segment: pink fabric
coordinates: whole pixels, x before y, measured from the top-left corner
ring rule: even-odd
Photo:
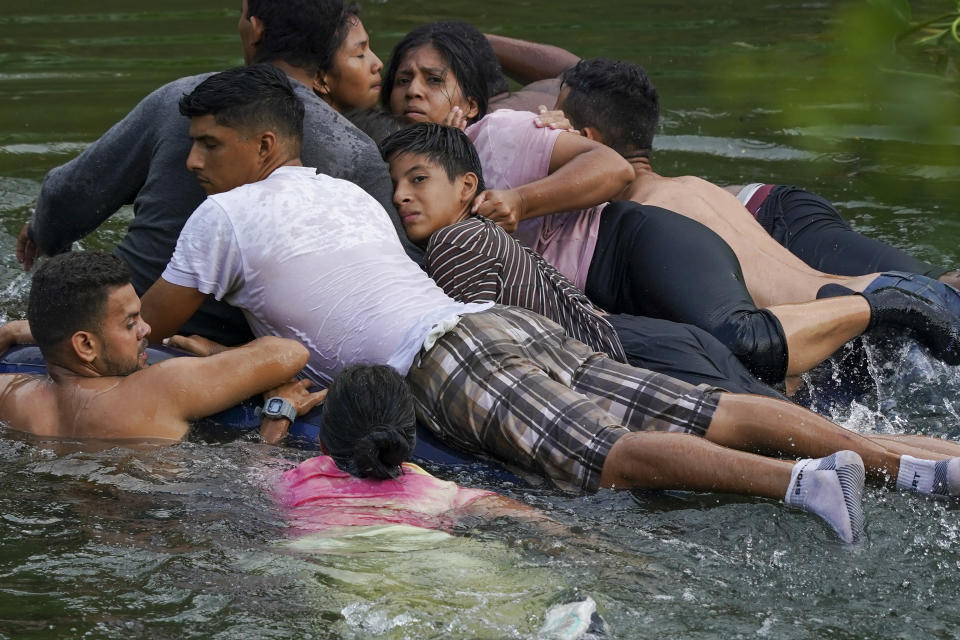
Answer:
[[[293,527],[304,533],[344,526],[402,524],[426,528],[450,528],[456,521],[456,511],[468,506],[481,497],[497,495],[491,492],[461,487],[454,483],[438,479],[410,462],[402,464],[403,474],[395,479],[380,480],[354,477],[340,470],[329,456],[319,456],[307,460],[282,475],[275,486],[275,494],[279,503],[290,509],[288,516]]]
[[[497,110],[467,128],[466,132],[477,149],[483,170],[486,186],[491,189],[511,189],[546,177],[549,173],[550,160],[556,140],[563,132],[547,128],[537,128],[533,122],[536,115],[525,111]],[[522,221],[514,235],[520,242],[537,252],[582,290],[596,246],[600,216],[605,203],[589,209],[558,213]]]

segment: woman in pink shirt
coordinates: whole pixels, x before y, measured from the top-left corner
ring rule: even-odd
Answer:
[[[768,384],[798,383],[798,376],[821,362],[850,340],[871,329],[910,330],[938,358],[950,364],[960,364],[960,320],[947,310],[909,291],[888,287],[859,296],[758,307],[747,287],[738,258],[722,238],[701,224],[686,224],[679,233],[672,221],[685,222],[674,212],[629,202],[615,202],[604,208],[606,200],[628,199],[624,184],[634,178],[632,169],[623,173],[626,160],[595,142],[578,136],[533,127],[534,114],[499,110],[482,118],[485,90],[472,88],[489,75],[481,69],[485,58],[477,54],[479,35],[464,38],[461,25],[433,23],[416,28],[395,47],[383,84],[382,101],[396,114],[408,120],[442,123],[459,109],[471,124],[466,129],[480,156],[490,189],[476,197],[472,211],[492,220],[542,256],[581,289],[587,289],[588,275],[599,276],[603,284],[590,297],[620,288],[619,297],[631,302],[609,310],[653,316],[693,324],[707,331],[736,354],[752,373]],[[625,233],[622,252],[598,246],[600,221],[617,215],[656,221],[645,226],[642,239]],[[653,254],[650,247],[657,247],[661,262],[633,259]],[[634,273],[636,263],[645,266],[638,277],[622,278],[624,272]]]
[[[562,531],[561,527],[527,505],[489,491],[461,487],[454,483],[438,479],[407,460],[414,449],[416,436],[414,402],[404,379],[387,366],[356,365],[344,369],[330,386],[324,406],[324,426],[320,436],[321,448],[326,455],[311,458],[283,474],[275,486],[275,494],[293,528],[300,534],[327,532],[345,527],[398,524],[430,529],[449,530],[467,516],[493,517],[508,516],[537,521],[540,529]]]
[[[617,287],[615,275],[631,267],[631,256],[597,250],[600,222],[607,201],[622,197],[635,172],[615,150],[583,137],[533,127],[534,114],[502,110],[486,116],[492,51],[478,31],[465,23],[438,22],[416,27],[396,45],[382,85],[381,100],[391,112],[409,122],[423,121],[464,126],[479,153],[490,188],[476,198],[472,211],[492,220],[542,256],[581,289],[585,289],[589,273],[598,273],[611,282],[601,292]],[[689,225],[682,237],[667,231],[653,239],[654,225],[648,225],[645,241],[665,249],[670,261],[647,271],[625,295],[638,303],[625,311],[693,324],[707,331],[737,355],[751,372],[767,384],[798,383],[799,375],[820,363],[853,338],[870,329],[912,329],[934,355],[951,364],[960,363],[960,322],[912,296],[891,290],[865,295],[867,301],[823,300],[758,309],[745,284],[739,261],[724,241],[701,225]],[[634,203],[618,202],[610,205],[606,215],[648,216],[656,220],[679,215],[659,208],[644,208]],[[652,284],[669,293],[664,302],[654,298]],[[681,282],[660,273],[685,273]]]

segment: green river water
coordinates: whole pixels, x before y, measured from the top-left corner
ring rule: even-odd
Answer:
[[[960,638],[960,513],[955,506],[870,488],[866,495],[867,541],[855,548],[843,547],[819,520],[769,501],[686,494],[633,496],[607,491],[581,498],[505,484],[474,469],[432,469],[468,485],[497,489],[546,510],[574,530],[566,540],[542,540],[534,530],[502,521],[463,528],[463,536],[343,541],[342,549],[292,547],[268,492],[271,478],[309,453],[271,448],[247,441],[192,441],[164,449],[88,451],[26,439],[4,429],[0,443],[0,638],[534,638],[548,606],[579,595],[594,597],[615,638]],[[838,58],[841,3],[747,2],[743,0],[546,2],[378,0],[364,5],[362,15],[381,58],[412,25],[439,18],[465,18],[486,30],[559,44],[583,55],[623,57],[645,64],[661,92],[664,114],[655,165],[665,174],[695,174],[723,184],[763,181],[802,184],[836,202],[857,228],[942,264],[960,265],[960,128],[948,117],[941,128],[926,127],[928,116],[957,113],[957,93],[920,94],[907,75],[874,76]],[[73,157],[154,88],[177,77],[241,63],[235,28],[240,3],[215,0],[102,0],[94,4],[53,0],[3,0],[0,15],[0,317],[22,317],[28,281],[12,256],[16,234],[29,215],[45,171]],[[905,344],[887,350],[870,347],[869,371],[877,388],[852,406],[830,410],[843,425],[862,432],[909,432],[960,439],[960,376]],[[123,210],[79,245],[107,249],[121,238],[131,213]],[[915,14],[936,15],[948,2],[913,2]],[[879,86],[880,102],[854,89]]]

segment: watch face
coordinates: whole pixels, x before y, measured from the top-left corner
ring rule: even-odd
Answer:
[[[279,414],[283,406],[281,398],[271,398],[268,402],[265,411],[269,414]]]

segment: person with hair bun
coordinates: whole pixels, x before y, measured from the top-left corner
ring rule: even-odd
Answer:
[[[320,436],[320,446],[325,455],[310,458],[282,475],[275,488],[278,501],[290,510],[288,516],[295,529],[305,533],[331,530],[350,526],[405,525],[423,528],[448,530],[469,516],[488,518],[507,516],[538,521],[540,529],[563,529],[538,511],[522,503],[489,491],[468,488],[436,478],[408,460],[416,444],[414,400],[403,377],[390,367],[381,365],[355,365],[343,369],[329,388],[324,406],[324,427]]]
[[[568,538],[573,532],[532,507],[489,491],[467,488],[436,478],[408,460],[416,443],[414,402],[405,380],[391,367],[380,365],[355,365],[343,369],[330,386],[326,397],[320,445],[326,455],[310,458],[282,475],[273,489],[293,534],[281,545],[297,553],[363,554],[365,570],[359,571],[353,566],[333,569],[339,582],[347,572],[352,577],[340,587],[367,600],[377,601],[387,585],[403,581],[402,593],[393,592],[376,606],[389,618],[436,598],[435,584],[441,584],[483,600],[484,614],[466,623],[477,636],[489,631],[488,619],[515,619],[532,631],[539,625],[536,637],[562,638],[607,637],[605,624],[592,597],[556,587],[563,577],[523,561],[513,545],[467,536],[450,535],[454,527],[468,521],[487,521],[504,516],[528,523],[512,535],[521,534],[524,540],[555,554],[559,548],[557,538]],[[588,535],[578,534],[579,546],[608,551],[606,543]],[[424,586],[415,579],[429,566],[430,583]],[[435,607],[440,610],[451,605],[445,600]],[[469,596],[460,605],[469,610]]]

